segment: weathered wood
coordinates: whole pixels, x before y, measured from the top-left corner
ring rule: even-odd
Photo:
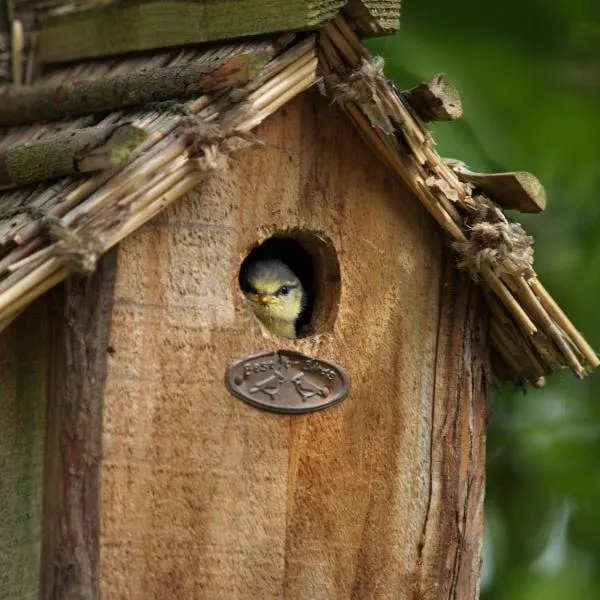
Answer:
[[[344,4],[344,0],[232,0],[225,2],[219,0],[139,0],[127,2],[114,2],[84,10],[48,15],[42,22],[39,40],[39,60],[48,63],[78,60],[88,58],[213,41],[218,41],[283,31],[317,29],[320,25],[334,17]]]
[[[106,169],[124,164],[128,159],[133,151],[148,136],[144,130],[129,123],[113,126],[99,126],[65,131],[28,142],[12,144],[0,151],[0,186],[29,184],[69,175]]]
[[[491,383],[491,375],[487,326],[488,316],[486,304],[481,290],[466,274],[456,269],[456,258],[448,254],[443,278],[436,359],[431,458],[428,476],[431,486],[428,514],[422,533],[421,559],[419,563],[419,583],[415,597],[437,599],[479,599],[484,521],[483,504],[485,488],[485,439],[486,401]]]
[[[51,298],[54,303],[51,321],[50,377],[48,387],[48,413],[44,484],[44,504],[40,599],[91,600],[99,597],[98,578],[99,482],[102,430],[102,405],[116,263],[116,251],[112,251],[99,262],[97,273],[88,278],[70,278],[52,293]]]
[[[449,163],[457,174],[460,180],[473,184],[479,190],[490,198],[504,209],[514,209],[524,213],[536,213],[544,211],[546,207],[546,195],[545,190],[539,179],[529,172],[481,173],[471,171],[458,161],[448,160]]]
[[[349,0],[346,12],[357,28],[359,34],[363,37],[371,37],[375,36],[388,35],[398,30],[400,23],[401,0]]]
[[[47,363],[47,321],[46,300],[41,300],[29,308],[22,316],[0,335],[0,598],[8,600],[35,600],[38,596],[38,586],[40,553],[42,530],[42,491],[44,444],[46,367]]]
[[[451,295],[444,286],[442,236],[423,209],[373,155],[337,109],[315,94],[295,100],[256,132],[270,145],[246,158],[124,241],[119,256],[105,401],[101,487],[100,587],[104,600],[207,597],[212,599],[403,598],[450,599],[456,589],[469,591],[460,600],[473,598],[480,560],[478,540],[482,503],[478,478],[483,469],[481,406],[486,389],[480,384],[479,317],[467,279],[460,279]],[[339,257],[342,283],[339,310],[316,336],[286,342],[263,331],[237,287],[238,265],[254,244],[279,231],[300,228],[330,239]],[[228,362],[244,354],[286,347],[334,360],[349,370],[353,394],[337,407],[309,415],[291,416],[261,412],[230,396],[222,381]],[[447,500],[460,516],[461,539],[448,522]],[[450,552],[458,583],[451,582],[444,562]],[[456,422],[445,422],[445,410],[457,415]]]
[[[413,88],[402,92],[406,100],[414,111],[424,121],[445,121],[458,119],[462,115],[463,111],[459,92],[456,87],[445,79],[443,74],[439,74],[430,80],[426,82],[421,83]]]
[[[345,4],[361,36],[368,37],[391,34],[399,28],[401,0],[272,0],[257,2],[253,0],[232,0],[226,3],[215,0],[138,0],[137,2],[85,3],[68,3],[68,10],[47,13],[42,20],[39,42],[39,61],[49,63],[65,62],[124,53],[280,32],[317,29],[336,15]],[[137,35],[130,35],[133,29]]]
[[[245,52],[225,59],[219,58],[173,66],[160,67],[123,75],[116,75],[76,81],[70,80],[58,85],[44,84],[18,87],[6,86],[0,89],[0,125],[4,126],[81,116],[96,112],[104,112],[156,102],[199,95],[203,93],[242,85],[254,77],[272,56],[271,52],[263,50]]]

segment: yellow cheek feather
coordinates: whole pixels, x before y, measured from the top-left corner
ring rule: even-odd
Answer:
[[[281,279],[262,279],[258,281],[250,281],[255,291],[246,295],[255,314],[271,332],[282,337],[292,339],[296,338],[296,332],[295,323],[302,309],[302,292],[294,289],[291,294],[284,296],[278,296],[277,293],[286,281]]]

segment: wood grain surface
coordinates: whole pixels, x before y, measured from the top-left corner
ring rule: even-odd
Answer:
[[[483,440],[486,344],[479,303],[470,283],[446,268],[443,240],[432,220],[396,179],[376,161],[342,114],[314,92],[292,102],[257,130],[270,146],[247,154],[124,242],[119,253],[103,419],[100,514],[100,587],[103,599],[280,599],[413,598],[438,600],[475,598],[481,551]],[[299,228],[319,233],[333,242],[340,263],[341,285],[338,315],[331,327],[306,339],[289,342],[267,333],[249,310],[238,287],[238,266],[253,245],[282,230]],[[262,412],[229,395],[222,381],[228,362],[243,355],[283,347],[339,362],[350,374],[353,392],[340,406],[300,417]]]
[[[431,450],[429,476],[431,484],[427,517],[422,533],[416,598],[429,598],[478,599],[484,522],[483,503],[485,488],[485,424],[487,416],[486,401],[491,380],[488,333],[488,318],[487,309],[480,290],[466,275],[455,268],[455,257],[448,255],[445,264],[442,289],[434,396],[432,410]]]
[[[71,277],[51,293],[50,345],[44,475],[44,501],[41,566],[40,600],[94,600],[99,598],[98,565],[99,490],[101,454],[103,393],[106,376],[108,345],[112,308],[117,253],[114,249],[100,260],[96,271],[91,277]]]

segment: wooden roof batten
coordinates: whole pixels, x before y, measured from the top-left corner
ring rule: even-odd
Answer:
[[[30,23],[32,11],[40,16],[37,65],[45,65],[45,72],[32,86],[0,88],[0,126],[7,127],[0,141],[0,184],[13,187],[0,194],[0,329],[12,321],[31,301],[73,273],[93,270],[98,257],[218,169],[226,168],[229,157],[261,144],[250,133],[259,123],[297,95],[316,85],[340,105],[382,161],[403,179],[448,236],[459,257],[459,264],[483,282],[490,311],[495,375],[502,380],[528,381],[539,386],[544,376],[568,365],[580,378],[600,363],[595,353],[542,286],[533,269],[532,241],[517,223],[507,220],[502,208],[538,213],[546,207],[544,189],[530,173],[481,174],[472,172],[459,161],[441,159],[425,122],[458,118],[462,112],[458,91],[441,76],[400,94],[383,74],[381,59],[371,57],[359,37],[388,33],[398,27],[400,2],[393,0],[364,1],[316,0],[254,3],[238,0],[231,5],[262,7],[264,19],[255,11],[238,20],[228,34],[223,33],[223,18],[206,18],[192,36],[156,38],[152,46],[140,47],[146,35],[126,37],[117,29],[108,47],[86,43],[93,35],[68,36],[66,46],[48,42],[71,27],[83,31],[109,17],[125,20],[123,11],[135,10],[146,15],[139,23],[142,32],[152,24],[170,2],[125,2],[80,9],[77,2],[58,12],[48,9],[48,3],[15,1],[13,14]],[[247,36],[263,36],[206,48],[170,49],[186,44]],[[35,171],[26,167],[33,153],[63,157]],[[209,16],[219,2],[180,2]],[[285,6],[289,8],[280,18],[265,13]],[[145,57],[127,54],[142,49],[156,51]],[[105,57],[115,53],[123,55],[117,63]],[[58,64],[66,60],[80,61],[76,67]],[[44,180],[61,177],[49,185]]]

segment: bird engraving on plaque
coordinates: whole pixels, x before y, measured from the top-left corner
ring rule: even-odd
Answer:
[[[237,397],[258,407],[280,412],[309,412],[322,409],[337,404],[349,394],[349,379],[343,368],[330,361],[314,358],[294,351],[280,350],[275,352],[264,352],[234,361],[227,370],[225,380],[226,386]]]

